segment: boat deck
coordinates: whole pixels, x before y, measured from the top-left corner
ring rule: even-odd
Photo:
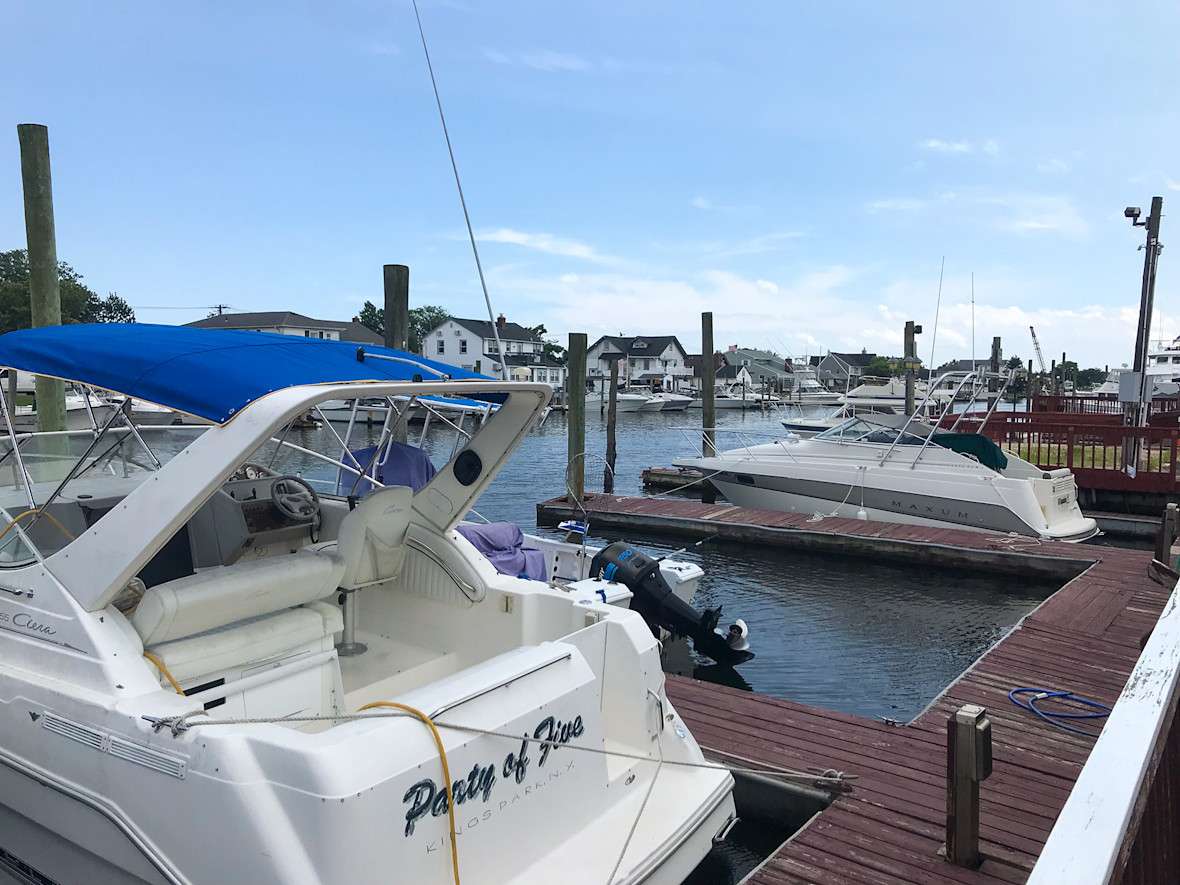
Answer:
[[[816,766],[857,775],[852,792],[837,799],[760,867],[748,881],[757,885],[873,883],[1020,883],[1026,880],[1094,742],[1053,727],[1010,702],[1008,691],[1023,686],[1067,691],[1113,706],[1170,592],[1149,577],[1150,552],[1045,542],[1036,545],[1037,556],[1068,562],[1082,571],[1020,623],[909,726],[871,720],[680,677],[668,676],[668,694],[707,753],[741,766],[759,762],[798,769]],[[946,721],[965,703],[984,705],[993,724],[994,770],[981,787],[981,850],[985,859],[978,871],[952,866],[941,856],[946,824]],[[949,545],[1001,557],[1014,555],[987,547],[994,535],[844,520],[826,520],[812,531],[882,534],[918,545]],[[770,520],[765,511],[744,511],[683,501],[645,504],[683,517],[687,508],[697,518]],[[774,514],[788,525],[808,517]]]

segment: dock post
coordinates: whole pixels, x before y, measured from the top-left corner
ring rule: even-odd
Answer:
[[[912,415],[916,407],[916,378],[918,362],[916,347],[916,334],[921,333],[921,326],[916,325],[914,321],[907,321],[904,328],[904,356],[903,360],[905,367],[905,411],[907,415]]]
[[[567,484],[578,505],[583,504],[585,493],[585,420],[587,341],[587,333],[570,333],[569,338],[567,384],[567,425],[568,429],[567,468]]]
[[[18,124],[28,254],[31,307],[31,323],[34,328],[61,324],[61,307],[47,126],[39,124]],[[38,426],[41,431],[63,431],[67,429],[64,389],[64,383],[58,379],[39,375],[34,378]]]
[[[715,431],[715,374],[713,332],[713,312],[702,312],[702,324],[702,457],[712,457],[716,456]],[[716,502],[716,488],[706,481],[701,487],[702,503],[712,504]]]
[[[991,774],[992,762],[991,723],[986,717],[986,708],[967,703],[947,719],[947,801],[946,856],[948,861],[957,865],[974,869],[979,867],[983,859],[979,851],[979,784]]]
[[[1155,559],[1171,568],[1176,564],[1171,557],[1171,550],[1180,532],[1180,511],[1176,503],[1168,503],[1162,517],[1160,527],[1156,536]]]
[[[616,443],[617,401],[617,390],[619,366],[617,360],[611,360],[609,396],[609,404],[607,410],[606,445],[606,460],[608,468],[604,473],[603,491],[606,495],[614,492],[614,473],[617,456]]]
[[[409,316],[409,270],[408,266],[388,264],[383,266],[384,288],[384,342],[386,347],[408,352]],[[407,443],[408,415],[394,424],[393,437],[395,442]]]

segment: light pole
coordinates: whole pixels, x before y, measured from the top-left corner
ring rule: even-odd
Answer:
[[[1149,345],[1150,327],[1153,310],[1155,279],[1159,253],[1163,250],[1159,240],[1159,231],[1162,212],[1162,197],[1155,196],[1152,202],[1151,214],[1140,222],[1141,210],[1137,207],[1127,207],[1124,212],[1125,217],[1131,219],[1133,226],[1146,227],[1145,258],[1141,293],[1141,304],[1133,369],[1139,376],[1139,396],[1137,405],[1127,413],[1128,424],[1134,419],[1135,426],[1147,426],[1147,404],[1149,397],[1147,366],[1147,353]]]

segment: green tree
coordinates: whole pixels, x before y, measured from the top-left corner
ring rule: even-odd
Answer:
[[[81,282],[82,276],[64,262],[60,262],[58,268],[62,323],[95,322],[135,322],[134,312],[124,299],[112,292],[104,300]],[[0,253],[0,333],[31,326],[31,303],[29,279],[29,266],[27,250],[21,249]]]
[[[449,311],[439,306],[425,306],[417,308],[412,308],[409,312],[408,349],[410,353],[419,353],[425,336],[450,316]],[[384,309],[367,300],[358,315],[358,319],[361,324],[380,335],[384,335],[385,324]]]
[[[92,301],[89,321],[94,322],[129,323],[136,322],[135,312],[130,305],[115,292],[111,292],[105,299],[94,298]]]
[[[1108,373],[1105,369],[1097,368],[1091,368],[1082,370],[1078,373],[1078,385],[1080,389],[1091,390],[1099,386],[1106,380]]]
[[[554,340],[545,337],[548,333],[543,323],[536,326],[528,328],[531,333],[543,339],[544,345],[544,356],[550,358],[563,365],[567,362],[568,356],[566,348],[562,347]]]
[[[384,335],[384,313],[383,309],[377,307],[370,301],[366,300],[358,316],[359,322],[367,328],[379,335]]]
[[[867,376],[886,378],[903,374],[904,368],[900,359],[895,357],[878,356],[874,356],[869,365],[863,374]]]

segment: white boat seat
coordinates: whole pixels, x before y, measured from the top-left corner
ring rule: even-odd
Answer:
[[[253,664],[285,656],[293,651],[325,651],[333,649],[333,635],[342,629],[343,621],[340,606],[325,602],[312,602],[303,606],[253,617],[191,636],[159,644],[150,649],[178,683],[197,682],[210,674],[244,669]]]
[[[339,585],[343,590],[354,590],[386,582],[398,577],[401,573],[405,560],[413,490],[407,486],[388,486],[371,491],[342,520],[338,534],[337,552],[344,562],[344,572]]]
[[[324,549],[272,557],[242,564],[213,568],[148,588],[130,620],[146,647],[198,634],[258,616],[284,610],[327,597],[339,587],[345,569],[342,560],[330,550]]]

